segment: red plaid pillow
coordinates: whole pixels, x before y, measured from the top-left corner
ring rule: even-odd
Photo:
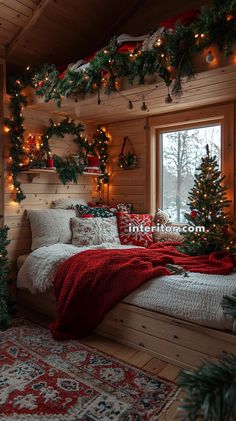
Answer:
[[[134,245],[147,247],[153,242],[152,231],[151,232],[152,220],[152,216],[149,214],[135,214],[121,213],[117,213],[117,218],[118,228],[120,240],[122,245]]]

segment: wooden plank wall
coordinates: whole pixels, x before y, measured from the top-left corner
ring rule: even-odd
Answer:
[[[109,168],[111,171],[109,190],[109,203],[122,202],[128,202],[133,204],[135,209],[141,211],[145,211],[146,204],[146,186],[145,182],[146,176],[146,155],[147,151],[146,144],[148,139],[146,125],[147,122],[145,118],[134,120],[118,123],[112,123],[107,125],[108,129],[112,136],[112,142],[109,149]],[[123,140],[125,136],[129,137],[133,145],[138,158],[138,167],[133,170],[124,170],[118,167],[118,156],[121,151]]]
[[[8,136],[5,136],[6,142],[5,150],[4,154],[5,158],[5,184],[4,188],[5,204],[4,210],[5,222],[10,228],[9,235],[11,242],[8,248],[9,252],[9,260],[11,273],[11,277],[15,277],[16,263],[18,256],[30,253],[31,241],[31,234],[29,224],[26,213],[27,209],[42,209],[49,208],[53,200],[60,198],[83,198],[87,201],[91,200],[95,191],[95,177],[87,175],[79,177],[78,184],[72,183],[64,186],[59,179],[57,174],[41,174],[31,182],[27,174],[20,175],[23,190],[26,195],[26,199],[19,204],[14,201],[14,193],[11,188],[11,177],[9,171],[9,148],[10,144]],[[26,132],[26,136],[29,133],[39,136],[48,125],[48,121],[50,117],[55,121],[59,121],[64,118],[49,114],[32,110],[25,108],[25,120],[24,125]],[[78,152],[77,146],[73,140],[73,136],[67,134],[64,139],[53,137],[50,142],[53,152],[63,157]],[[85,135],[90,139],[95,128],[90,126],[85,126]]]

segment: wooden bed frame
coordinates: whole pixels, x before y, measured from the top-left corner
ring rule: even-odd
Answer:
[[[103,321],[96,330],[97,333],[113,340],[129,346],[149,353],[153,356],[176,365],[183,368],[191,368],[196,367],[207,359],[211,359],[215,360],[221,354],[236,353],[236,335],[229,332],[206,327],[165,315],[160,313],[124,303],[119,303],[106,315]],[[56,306],[54,293],[52,289],[45,293],[39,293],[32,295],[28,290],[22,289],[17,289],[17,300],[22,306],[41,313],[54,319],[56,312]]]

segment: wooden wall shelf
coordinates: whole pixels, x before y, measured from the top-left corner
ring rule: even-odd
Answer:
[[[37,168],[39,169],[35,169],[23,170],[22,169],[21,174],[26,174],[28,178],[29,182],[33,183],[32,182],[35,177],[36,178],[40,177],[41,174],[50,174],[48,173],[54,174],[58,174],[55,168],[49,169],[51,168]],[[83,175],[95,176],[99,176],[103,174],[95,173],[83,172],[82,176]]]

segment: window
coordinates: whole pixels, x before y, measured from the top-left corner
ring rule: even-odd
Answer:
[[[210,153],[217,156],[220,167],[221,165],[221,136],[222,128],[220,123],[205,126],[193,127],[189,128],[165,131],[159,131],[160,140],[159,149],[159,156],[160,160],[159,171],[159,206],[171,216],[172,222],[181,223],[185,222],[184,213],[189,210],[188,204],[188,194],[193,186],[195,171],[201,162],[201,158],[205,153],[205,147],[208,143]]]

